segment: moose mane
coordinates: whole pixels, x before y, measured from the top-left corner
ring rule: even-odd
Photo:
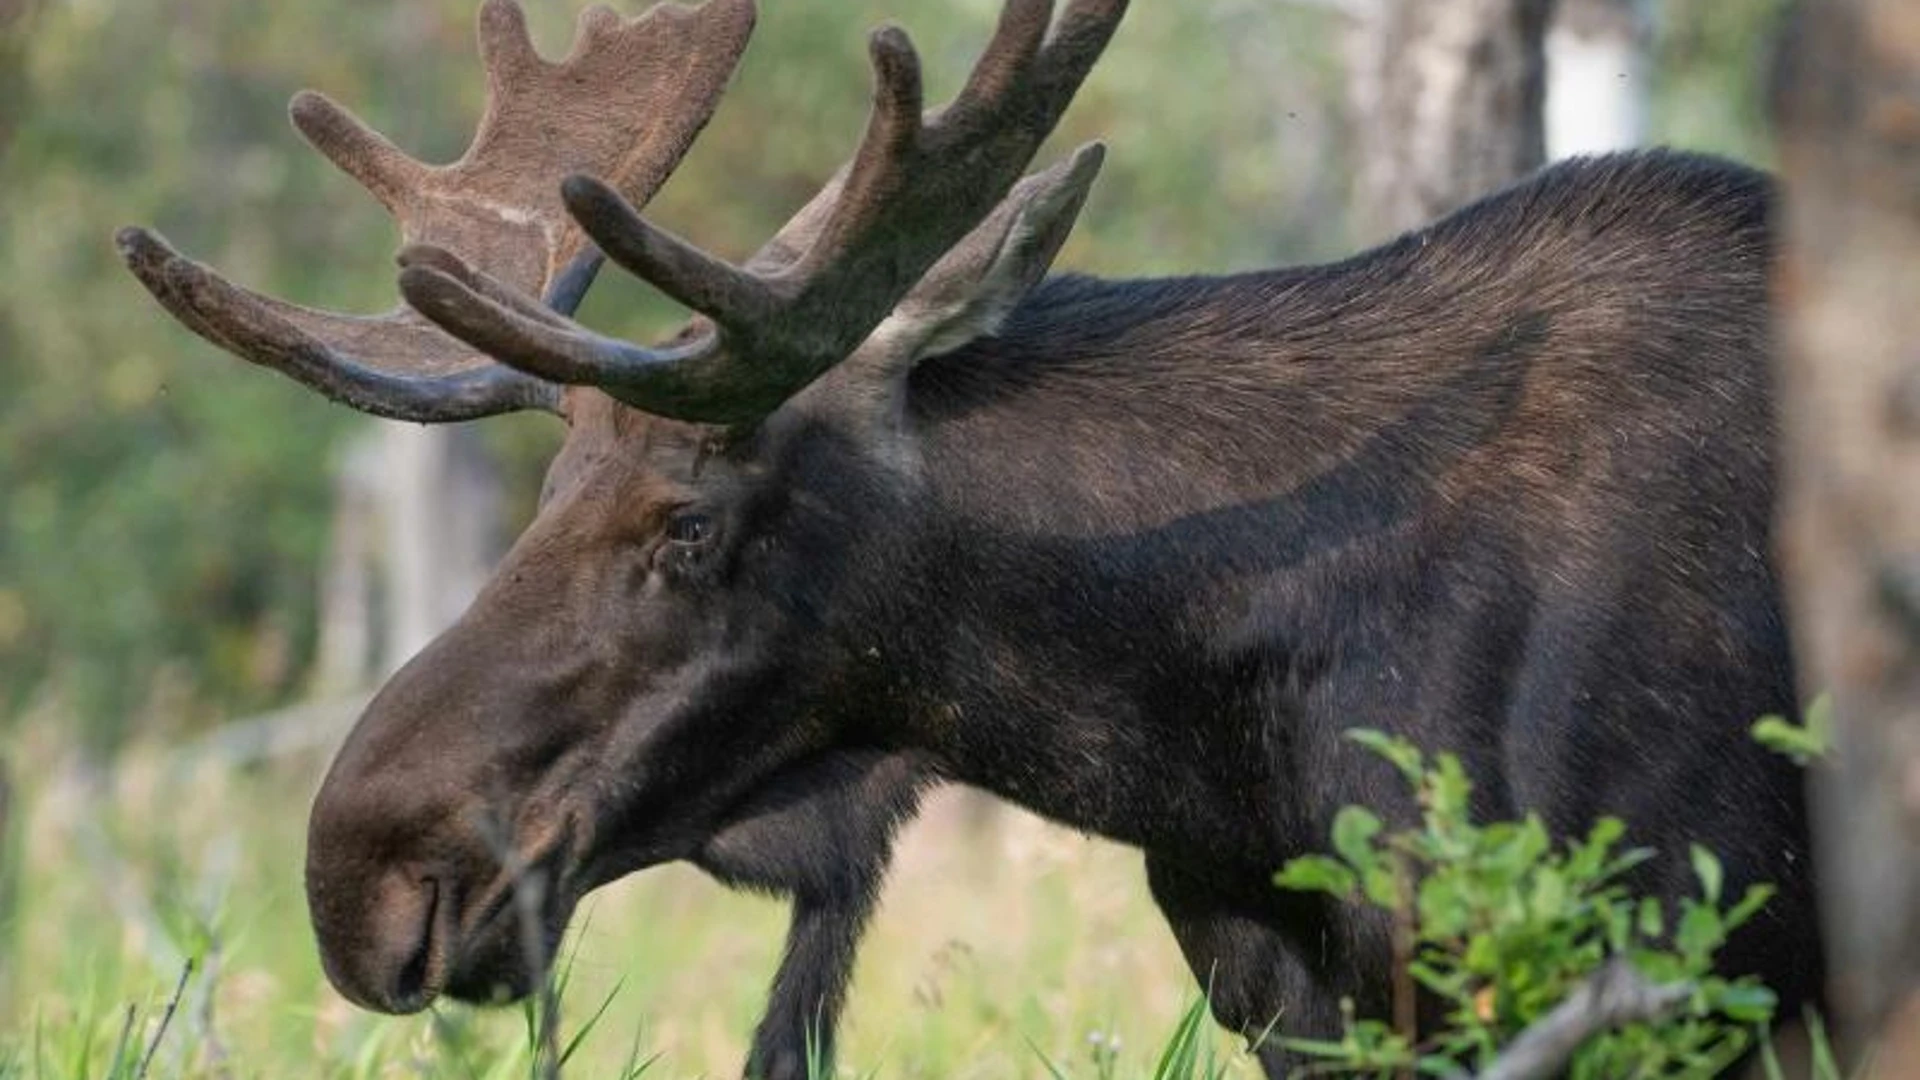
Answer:
[[[1225,275],[1113,281],[1071,274],[1050,277],[1011,312],[997,334],[919,363],[909,382],[909,411],[963,502],[1009,520],[1078,533],[1113,531],[1319,482],[1344,500],[1405,499],[1392,477],[1429,489],[1449,475],[1460,488],[1493,484],[1556,515],[1594,512],[1596,469],[1619,468],[1623,457],[1661,451],[1684,429],[1744,423],[1762,438],[1771,425],[1760,396],[1769,384],[1762,333],[1772,188],[1764,174],[1724,160],[1668,151],[1567,161],[1376,249],[1330,264]],[[1704,358],[1691,338],[1711,316],[1745,312],[1754,339]],[[1608,444],[1635,429],[1646,450]],[[1670,408],[1674,393],[1698,400],[1693,411]]]

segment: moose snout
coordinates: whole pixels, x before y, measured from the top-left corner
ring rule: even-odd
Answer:
[[[556,881],[570,831],[558,826],[536,830],[533,838],[504,850],[495,838],[448,824],[456,811],[435,806],[435,813],[404,813],[389,821],[392,800],[365,800],[345,785],[323,787],[310,823],[306,881],[309,907],[323,968],[342,995],[362,1007],[393,1014],[418,1012],[443,995],[475,1004],[516,1000],[535,988],[565,928],[575,894],[550,887]]]
[[[455,915],[449,890],[438,879],[396,870],[382,874],[371,886],[345,883],[310,873],[308,879],[309,902],[325,973],[343,996],[363,1007],[391,1014],[415,1013],[430,1004],[445,987],[454,934]]]

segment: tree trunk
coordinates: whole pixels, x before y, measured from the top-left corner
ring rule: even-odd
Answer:
[[[347,452],[334,482],[334,516],[319,605],[319,638],[312,690],[323,697],[358,690],[396,670],[457,618],[483,586],[502,552],[500,479],[476,433],[469,429],[392,423],[370,431]]]
[[[1363,239],[1378,239],[1417,226],[1536,169],[1544,159],[1543,101],[1545,81],[1544,36],[1554,0],[1382,0],[1354,22],[1349,41],[1349,84],[1358,142],[1355,219]]]
[[[1784,449],[1783,557],[1804,688],[1831,692],[1837,747],[1833,767],[1815,780],[1820,868],[1835,1007],[1845,1041],[1855,1049],[1878,1037],[1878,1075],[1920,1075],[1920,7],[1911,0],[1833,0],[1808,7],[1783,85],[1787,244],[1780,288],[1788,344],[1781,368]]]
[[[1549,159],[1629,149],[1644,142],[1647,122],[1650,21],[1647,0],[1558,0],[1558,9],[1546,38],[1547,84],[1545,111],[1546,152]]]
[[[385,484],[381,429],[367,429],[351,438],[333,477],[331,524],[320,584],[317,643],[310,693],[325,700],[362,689],[384,670],[380,648],[380,525]]]
[[[501,501],[498,477],[474,430],[455,426],[429,427],[395,423],[382,428],[388,481],[383,517],[386,527],[386,632],[383,637],[383,674],[392,672],[452,623],[465,609],[485,583],[499,555]]]

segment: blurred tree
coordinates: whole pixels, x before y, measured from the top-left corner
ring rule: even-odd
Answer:
[[[1713,0],[1709,3],[1666,0],[1653,6],[1653,53],[1650,80],[1649,120],[1653,142],[1714,151],[1764,166],[1773,160],[1773,137],[1762,94],[1769,61],[1779,37],[1788,0]]]
[[[22,71],[31,5],[28,0],[0,0],[0,157],[4,155],[14,129],[25,110],[24,96],[25,82]]]
[[[1920,1062],[1920,499],[1920,223],[1920,9],[1908,0],[1837,0],[1808,8],[1783,81],[1788,240],[1782,294],[1788,309],[1789,348],[1781,369],[1786,465],[1783,541],[1804,686],[1830,690],[1836,726],[1834,770],[1818,777],[1819,852],[1834,994],[1848,1042],[1857,1050],[1877,1037],[1875,1076],[1913,1075]]]
[[[1355,212],[1367,237],[1382,238],[1423,224],[1538,167],[1544,160],[1545,31],[1555,0],[1379,0],[1358,13],[1350,40],[1350,94],[1359,138],[1355,182]]]
[[[1546,98],[1546,154],[1549,159],[1627,149],[1645,143],[1647,131],[1649,50],[1652,30],[1649,0],[1559,0],[1546,40],[1548,78]]]

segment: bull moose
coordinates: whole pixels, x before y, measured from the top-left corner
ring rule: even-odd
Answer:
[[[512,0],[486,0],[478,31],[491,94],[474,143],[453,165],[421,165],[317,93],[290,106],[298,130],[394,212],[404,237],[396,312],[350,318],[243,291],[140,228],[118,235],[125,262],[171,314],[211,342],[367,413],[427,424],[546,409],[569,426],[533,520],[466,614],[388,682],[339,752],[312,808],[306,887],[327,975],[354,1002],[390,1013],[529,993],[584,893],[636,869],[688,859],[725,882],[791,896],[791,933],[746,1070],[758,1078],[802,1076],[809,1041],[828,1045],[895,833],[930,784],[959,781],[1144,851],[1147,882],[1222,1024],[1244,1033],[1337,1034],[1342,997],[1379,1011],[1390,985],[1390,929],[1379,915],[1271,885],[1276,866],[1323,845],[1333,813],[1351,802],[1411,813],[1390,772],[1341,737],[1364,724],[1462,754],[1488,814],[1532,810],[1563,835],[1619,814],[1638,842],[1671,854],[1698,840],[1720,853],[1730,887],[1771,880],[1781,891],[1723,955],[1727,970],[1760,974],[1790,1008],[1816,994],[1821,974],[1799,779],[1746,736],[1750,720],[1796,702],[1768,522],[1775,482],[1768,298],[1773,197],[1764,175],[1717,160],[1661,151],[1563,163],[1380,248],[1327,266],[1134,282],[1046,275],[1103,160],[1097,143],[1021,178],[1120,20],[1127,0],[1009,1],[965,88],[943,109],[923,110],[919,61],[897,28],[872,35],[873,111],[854,157],[755,256],[734,267],[639,216],[717,105],[756,17],[752,0],[657,6],[635,19],[590,9],[564,62],[541,59]],[[604,255],[697,314],[679,336],[652,348],[603,337],[569,318]],[[1641,886],[1670,897],[1689,887],[1683,858],[1643,867]],[[1276,1078],[1296,1060],[1270,1039],[1258,1051]]]

